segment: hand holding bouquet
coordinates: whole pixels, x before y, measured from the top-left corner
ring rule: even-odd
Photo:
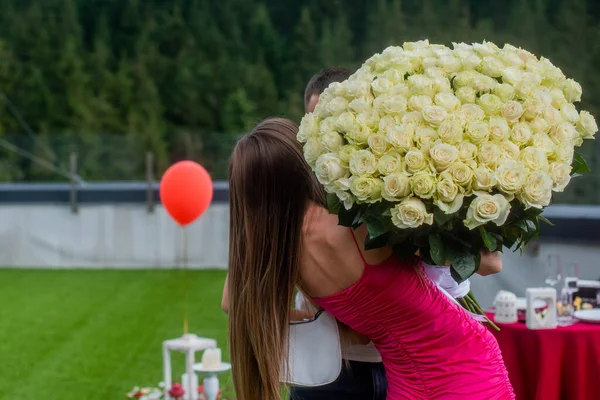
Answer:
[[[347,81],[333,84],[324,91],[315,110],[303,118],[297,138],[304,143],[304,156],[327,191],[329,209],[347,226],[367,225],[369,234],[365,244],[366,249],[391,245],[402,259],[417,252],[429,264],[444,265],[449,259],[454,279],[460,283],[474,273],[479,265],[480,250],[501,251],[503,247],[519,249],[538,234],[541,211],[552,201],[552,192],[564,191],[574,173],[588,172],[585,160],[573,151],[586,139],[593,139],[598,128],[592,114],[575,108],[582,95],[581,86],[546,59],[510,45],[501,48],[490,42],[479,44],[454,44],[454,49],[422,41],[388,48],[370,58]]]

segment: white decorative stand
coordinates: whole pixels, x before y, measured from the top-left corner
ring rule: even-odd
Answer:
[[[218,375],[227,371],[231,369],[231,364],[227,363],[221,363],[218,368],[204,369],[202,362],[194,365],[193,370],[199,373],[207,376],[204,380],[204,392],[207,400],[216,400],[219,390],[219,384]]]
[[[555,288],[527,288],[526,293],[527,310],[526,313],[526,324],[529,329],[552,329],[557,327],[557,305],[556,301],[557,293]],[[544,300],[547,304],[546,314],[542,317],[539,317],[536,313],[535,301],[539,299]]]
[[[494,303],[495,309],[494,322],[503,323],[514,323],[518,321],[517,308],[517,298],[515,294],[507,291],[500,291],[496,296]]]
[[[195,381],[194,365],[195,361],[195,352],[216,347],[217,343],[215,339],[201,338],[193,334],[185,334],[184,337],[163,341],[163,364],[165,388],[165,399],[170,400],[168,392],[172,385],[172,376],[170,351],[176,351],[186,353],[186,377],[189,382],[182,382],[183,388],[193,388]],[[187,389],[184,398],[187,400],[197,400],[198,396],[197,392],[190,393]]]

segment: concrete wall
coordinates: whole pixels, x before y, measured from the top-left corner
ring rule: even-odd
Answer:
[[[162,207],[157,207],[154,213],[149,214],[143,204],[81,205],[78,214],[72,214],[65,204],[51,205],[6,205],[0,206],[0,266],[67,268],[79,267],[86,268],[117,268],[121,267],[144,268],[152,267],[171,268],[183,265],[184,235],[182,228],[172,221]],[[228,226],[229,215],[227,203],[216,203],[195,223],[187,227],[189,266],[193,268],[225,268],[227,264]]]
[[[183,266],[183,232],[159,206],[153,214],[148,214],[144,205],[139,204],[81,204],[78,214],[72,214],[67,204],[0,204],[0,266],[15,267],[77,268],[170,268]],[[525,288],[544,284],[544,266],[549,254],[561,254],[564,263],[570,260],[579,262],[581,279],[600,279],[600,246],[597,242],[586,244],[580,239],[569,242],[567,238],[558,240],[550,237],[540,241],[536,251],[523,254],[507,252],[504,257],[504,270],[501,274],[484,278],[476,276],[472,278],[474,291],[483,306],[490,305],[497,291],[501,289],[510,290],[523,297]],[[197,222],[188,227],[189,263],[190,268],[226,268],[228,247],[228,203],[215,203]]]

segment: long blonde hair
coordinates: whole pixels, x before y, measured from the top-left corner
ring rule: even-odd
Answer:
[[[288,120],[275,118],[263,121],[249,134],[241,139],[235,147],[229,167],[230,210],[229,291],[230,300],[229,319],[229,338],[234,386],[239,400],[279,400],[281,396],[280,380],[287,355],[287,340],[292,299],[298,282],[303,220],[308,205],[312,202],[324,204],[324,194],[322,188],[304,159],[300,143],[296,140],[297,126]]]

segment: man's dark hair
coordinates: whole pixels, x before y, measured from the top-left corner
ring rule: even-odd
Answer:
[[[305,109],[307,108],[311,97],[316,94],[319,95],[333,82],[341,82],[349,78],[352,73],[349,69],[338,67],[329,67],[320,71],[311,78],[306,87],[304,95],[304,101]]]

